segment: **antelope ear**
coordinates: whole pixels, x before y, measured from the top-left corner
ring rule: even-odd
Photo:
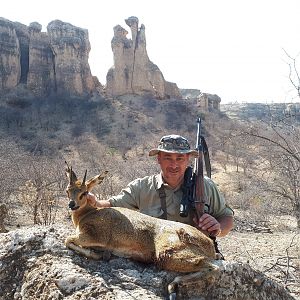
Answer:
[[[87,191],[91,191],[95,185],[100,184],[101,184],[101,183],[107,174],[108,172],[109,171],[105,171],[100,174],[101,175],[96,175],[96,176],[90,179],[86,182],[87,190]]]
[[[69,166],[65,160],[66,166],[67,166],[66,171],[65,173],[68,178],[70,182],[70,184],[72,184],[76,182],[77,181],[77,177],[75,173],[72,169],[72,167],[69,167]]]

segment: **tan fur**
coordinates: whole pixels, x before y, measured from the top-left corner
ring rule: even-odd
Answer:
[[[159,219],[128,209],[119,207],[109,208],[94,208],[87,201],[86,196],[80,197],[84,191],[90,191],[95,185],[103,180],[105,174],[101,174],[87,181],[84,187],[79,180],[69,184],[67,188],[68,196],[72,195],[71,199],[74,200],[79,208],[72,211],[72,218],[76,231],[76,235],[70,236],[65,241],[66,246],[88,257],[95,258],[101,258],[101,256],[87,248],[95,247],[99,247],[104,250],[108,250],[117,255],[148,263],[153,263],[165,270],[180,272],[194,272],[211,268],[211,263],[216,257],[214,246],[210,238],[192,226],[177,222]],[[175,286],[178,282],[178,279],[176,279]]]

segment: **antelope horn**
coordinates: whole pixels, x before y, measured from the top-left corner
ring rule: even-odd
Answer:
[[[72,169],[72,166],[70,169],[70,184],[74,184],[77,180],[77,177],[75,173]]]
[[[87,171],[86,169],[82,183],[82,186],[86,184],[85,183],[87,175]]]

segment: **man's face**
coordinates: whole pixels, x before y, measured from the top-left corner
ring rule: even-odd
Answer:
[[[164,179],[170,186],[174,188],[178,186],[182,181],[184,176],[185,171],[189,163],[189,154],[169,153],[163,152],[159,152],[157,158],[158,162],[160,165],[162,173],[162,175]]]

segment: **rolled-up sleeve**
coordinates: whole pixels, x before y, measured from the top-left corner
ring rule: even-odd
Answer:
[[[215,183],[210,179],[206,177],[205,178],[205,187],[209,208],[209,214],[210,214],[216,218],[223,216],[233,216],[234,214],[233,210],[227,205],[225,200],[223,196],[222,196]]]
[[[110,204],[114,207],[123,207],[136,210],[139,208],[138,201],[139,198],[137,186],[138,183],[136,179],[128,184],[126,188],[122,189],[122,191],[116,196],[114,196],[110,198],[109,199]]]

